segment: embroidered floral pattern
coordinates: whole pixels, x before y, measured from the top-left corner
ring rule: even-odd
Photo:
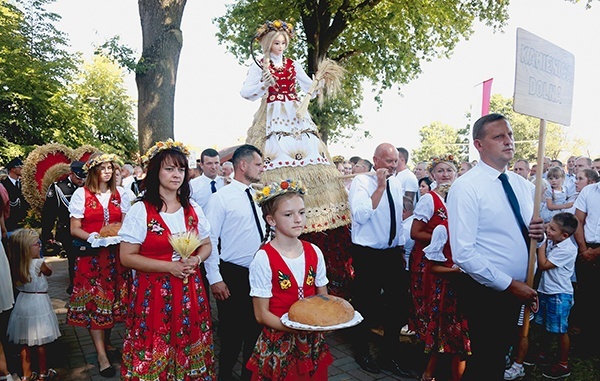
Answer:
[[[120,204],[119,200],[115,199],[114,197],[111,201],[111,202],[116,208],[120,208]]]
[[[283,291],[289,289],[292,285],[291,281],[290,276],[289,274],[284,274],[280,269],[278,272],[278,278],[280,287]]]
[[[162,235],[162,234],[165,229],[165,228],[161,226],[160,222],[154,219],[150,219],[152,220],[148,223],[148,231],[154,233],[158,235]]]
[[[447,220],[447,216],[445,208],[441,207],[442,208],[437,209],[435,213],[443,220]]]
[[[85,207],[91,209],[96,209],[98,205],[96,201],[96,200],[91,199],[86,203]]]
[[[316,276],[316,273],[312,265],[311,267],[310,265],[309,270],[306,279],[306,284],[309,286],[315,285],[314,284]]]

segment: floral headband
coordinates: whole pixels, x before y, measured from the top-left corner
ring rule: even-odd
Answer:
[[[255,39],[260,41],[265,35],[272,31],[284,32],[287,33],[290,39],[293,38],[294,34],[293,29],[293,25],[280,20],[276,20],[274,21],[268,21],[260,27],[257,30],[255,34]]]
[[[435,156],[430,159],[430,162],[427,168],[428,172],[430,172],[439,164],[443,162],[448,163],[454,166],[455,170],[458,166],[457,162],[454,159],[453,155],[444,155],[440,156]]]
[[[190,152],[188,148],[184,144],[180,142],[175,142],[170,138],[165,141],[161,141],[157,142],[154,146],[148,149],[146,153],[141,159],[143,164],[147,164],[150,160],[160,152],[164,150],[170,149],[178,151],[182,153],[186,156],[189,156]]]
[[[112,162],[121,166],[124,165],[120,159],[117,155],[113,154],[105,154],[107,153],[100,155],[90,159],[82,167],[83,171],[88,172],[92,168],[98,165],[108,162]]]
[[[345,161],[344,156],[340,155],[337,155],[333,157],[332,160],[333,163],[343,163]]]
[[[302,195],[306,194],[306,189],[303,184],[299,181],[291,180],[287,179],[280,182],[274,182],[270,184],[265,186],[260,190],[255,193],[254,198],[255,202],[260,206],[261,206],[267,201],[277,196],[290,192],[295,193]]]

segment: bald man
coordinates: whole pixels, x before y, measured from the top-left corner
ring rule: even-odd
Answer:
[[[398,162],[398,151],[392,144],[382,143],[376,148],[373,159],[376,176],[358,175],[352,181],[349,193],[349,202],[352,218],[352,256],[355,275],[353,286],[353,302],[355,309],[365,317],[365,322],[355,327],[352,333],[355,360],[362,369],[371,373],[380,373],[382,368],[402,377],[410,377],[410,373],[402,369],[398,361],[399,339],[400,330],[407,318],[408,288],[408,278],[401,269],[405,268],[403,223],[403,190],[401,182],[395,175]],[[379,358],[376,362],[371,356],[368,343],[370,334],[369,329],[375,319],[374,313],[384,305],[384,336]],[[383,289],[383,300],[379,298]]]

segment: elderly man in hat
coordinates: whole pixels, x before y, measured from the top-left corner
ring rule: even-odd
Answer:
[[[45,245],[46,254],[50,254],[51,249],[63,248],[67,254],[69,265],[69,270],[70,284],[67,293],[71,292],[74,272],[74,266],[76,258],[75,253],[72,247],[72,238],[70,232],[70,227],[69,206],[71,197],[77,188],[83,186],[86,177],[86,173],[83,169],[84,162],[80,161],[73,161],[70,166],[71,171],[67,177],[50,185],[48,188],[42,212],[42,233],[41,238]],[[56,234],[52,235],[55,228]]]
[[[23,196],[21,185],[21,175],[23,164],[22,160],[19,158],[14,158],[5,165],[8,175],[2,182],[8,193],[9,197],[9,216],[4,220],[9,237],[12,233],[12,232],[24,226],[24,221],[30,206]]]

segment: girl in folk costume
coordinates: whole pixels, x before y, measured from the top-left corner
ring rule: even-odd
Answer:
[[[281,323],[280,318],[300,298],[318,294],[327,294],[327,279],[324,259],[321,250],[315,245],[299,239],[305,225],[304,186],[298,181],[286,180],[266,186],[263,190],[256,193],[255,200],[261,206],[268,231],[272,231],[275,237],[258,251],[250,266],[250,281],[254,310],[257,321],[264,326],[257,342],[252,356],[246,365],[253,373],[252,380],[327,380],[327,368],[333,362],[322,332],[300,331],[286,327]]]
[[[437,186],[420,198],[414,210],[414,219],[411,230],[411,237],[416,241],[410,259],[410,272],[411,280],[410,289],[413,300],[411,317],[409,321],[409,327],[416,332],[416,337],[425,344],[425,352],[431,355],[421,378],[422,381],[433,380],[439,358],[442,353],[448,353],[451,357],[452,381],[459,381],[466,366],[466,356],[471,352],[467,322],[457,306],[457,296],[452,281],[454,275],[460,273],[460,269],[453,264],[447,233],[447,215],[445,200],[449,188],[456,176],[456,164],[451,155],[432,158],[428,169]]]
[[[20,354],[23,373],[22,381],[35,380],[39,376],[31,368],[31,353],[32,347],[36,350],[41,380],[53,378],[58,374],[54,369],[47,367],[45,345],[54,341],[61,335],[57,318],[48,295],[48,282],[46,277],[52,275],[52,270],[40,256],[41,244],[39,235],[31,229],[18,229],[8,238],[8,245],[13,282],[19,293],[8,323],[7,332],[10,341],[21,346]],[[9,374],[10,378],[0,377],[0,379],[12,379]]]
[[[213,347],[212,324],[208,297],[198,270],[199,264],[211,254],[210,226],[200,206],[190,199],[190,191],[187,168],[189,151],[183,144],[168,140],[151,147],[144,158],[147,162],[147,174],[144,180],[144,192],[141,200],[132,205],[119,233],[123,240],[121,244],[121,257],[124,265],[136,270],[129,313],[127,320],[121,377],[127,380],[216,380]]]
[[[82,168],[88,173],[84,186],[77,189],[72,195],[69,207],[71,222],[70,228],[74,246],[79,246],[79,255],[76,260],[73,287],[67,315],[67,324],[86,327],[89,331],[98,356],[100,374],[105,377],[114,377],[115,371],[110,362],[109,357],[117,357],[120,352],[111,345],[110,333],[115,322],[124,321],[125,317],[131,280],[131,271],[123,267],[119,260],[119,238],[111,233],[112,237],[100,237],[100,232],[107,230],[114,230],[121,222],[131,203],[125,194],[120,194],[117,190],[114,176],[114,167],[120,162],[117,156],[112,154],[94,153]]]
[[[259,28],[254,38],[259,42],[264,56],[251,65],[241,91],[242,97],[252,101],[261,99],[261,104],[248,133],[247,142],[259,148],[264,154],[264,172],[261,179],[264,183],[291,178],[302,181],[309,191],[305,199],[307,221],[302,238],[321,247],[327,256],[326,261],[330,278],[329,291],[336,295],[348,298],[348,291],[352,272],[349,247],[351,242],[349,229],[350,215],[345,187],[324,143],[319,136],[318,129],[307,111],[309,101],[316,96],[322,101],[324,95],[334,96],[339,88],[344,71],[339,65],[328,59],[321,61],[314,80],[310,79],[300,64],[284,54],[294,34],[292,25],[283,21],[269,21]],[[307,94],[301,102],[296,92],[297,86]]]

